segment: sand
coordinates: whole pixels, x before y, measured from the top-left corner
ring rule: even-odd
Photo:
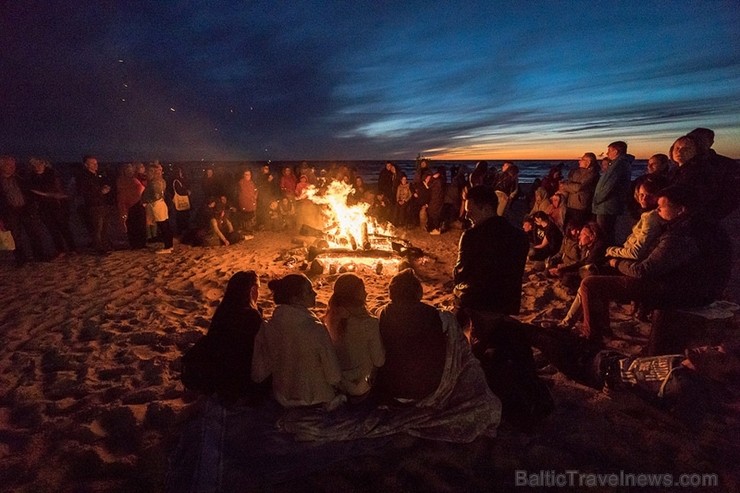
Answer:
[[[108,491],[161,491],[169,460],[184,422],[199,408],[198,396],[184,390],[178,378],[182,353],[204,334],[229,277],[238,270],[255,269],[261,276],[260,305],[268,317],[273,308],[266,285],[268,280],[297,270],[310,239],[285,232],[261,232],[252,240],[228,247],[198,248],[177,244],[172,255],[156,255],[150,251],[117,251],[105,257],[72,255],[47,263],[32,264],[16,269],[6,251],[0,259],[0,335],[0,490],[37,492]],[[503,424],[496,439],[481,438],[467,445],[449,445],[400,436],[379,453],[334,464],[321,472],[272,489],[278,491],[505,491],[514,486],[516,469],[534,473],[541,470],[613,473],[716,473],[722,492],[739,490],[740,422],[736,395],[731,406],[719,408],[698,426],[689,429],[673,416],[628,393],[596,391],[571,380],[546,363],[540,372],[553,393],[558,408],[532,432],[523,433]],[[460,229],[431,237],[416,230],[404,234],[426,254],[413,263],[425,286],[424,300],[442,308],[452,305],[450,278]],[[563,317],[571,298],[539,272],[527,271],[521,320],[533,321]],[[610,346],[626,352],[638,351],[650,327],[633,323],[625,306],[615,306],[614,317],[630,330],[618,331]],[[380,275],[370,269],[363,271],[371,310],[387,302],[388,269]],[[317,275],[318,313],[324,312],[334,276]],[[738,302],[737,250],[734,275],[727,297]],[[739,232],[737,214],[728,221],[735,237]]]

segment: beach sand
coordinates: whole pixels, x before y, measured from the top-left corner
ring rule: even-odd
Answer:
[[[297,270],[310,239],[283,232],[261,232],[252,240],[227,247],[201,249],[177,244],[172,255],[156,255],[149,251],[118,251],[104,257],[77,255],[15,269],[6,251],[0,259],[0,335],[0,490],[26,492],[159,491],[163,488],[168,459],[177,443],[183,423],[199,408],[198,396],[184,389],[179,379],[181,354],[205,333],[229,277],[238,270],[255,269],[262,280],[260,305],[268,317],[273,309],[266,281]],[[399,436],[377,453],[336,463],[319,473],[274,487],[270,491],[510,491],[515,484],[515,470],[564,472],[568,470],[605,473],[716,473],[722,491],[740,491],[740,406],[735,395],[729,408],[718,409],[698,426],[689,428],[672,416],[629,393],[597,391],[572,381],[549,364],[540,371],[555,399],[557,409],[534,430],[525,434],[503,423],[496,439],[481,438],[469,444],[446,444]],[[413,263],[425,286],[424,301],[444,308],[452,305],[450,280],[460,229],[434,237],[416,230],[404,234],[426,253]],[[561,318],[571,300],[557,284],[530,270],[526,273],[521,320],[526,321]],[[618,330],[609,345],[630,354],[639,350],[649,327],[632,323],[626,306],[615,306],[614,320],[630,330]],[[363,271],[371,310],[387,303],[389,272],[378,274],[371,269]],[[319,314],[324,312],[335,275],[316,276]],[[727,297],[739,301],[738,243],[736,238],[734,273]],[[728,222],[732,234],[737,238],[740,224],[737,213]],[[614,491],[596,487],[587,491]]]

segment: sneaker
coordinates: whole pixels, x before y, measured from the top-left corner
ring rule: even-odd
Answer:
[[[155,253],[158,254],[169,254],[173,253],[173,248],[162,248],[164,249],[156,250]]]
[[[243,238],[245,241],[248,240],[254,239],[254,235],[248,234],[246,235],[244,235]]]
[[[430,235],[440,235],[441,233],[439,229],[434,229],[429,232]]]

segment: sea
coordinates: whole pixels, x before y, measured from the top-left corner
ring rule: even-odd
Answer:
[[[207,167],[212,167],[217,175],[224,177],[231,175],[237,177],[244,168],[251,168],[255,174],[265,163],[269,164],[273,173],[277,176],[283,167],[290,166],[296,169],[303,161],[189,161],[173,162],[161,161],[166,170],[180,167],[192,182],[197,182]],[[519,167],[519,183],[531,183],[538,178],[544,178],[552,167],[564,164],[562,176],[567,177],[568,172],[578,166],[578,160],[511,160]],[[322,169],[330,169],[337,166],[344,165],[354,170],[355,174],[361,176],[367,185],[375,185],[380,171],[388,160],[355,160],[357,161],[304,161],[317,170],[317,174]],[[448,171],[447,181],[451,180],[451,171],[462,166],[468,172],[473,170],[478,160],[447,160],[427,159],[431,169],[443,165]],[[417,160],[391,160],[409,179],[413,179]],[[632,167],[632,178],[645,174],[647,160],[634,160]],[[115,176],[116,167],[123,163],[101,163],[101,171],[109,176]],[[54,167],[64,174],[82,166],[76,163],[64,163]],[[489,166],[500,170],[503,160],[487,160]]]

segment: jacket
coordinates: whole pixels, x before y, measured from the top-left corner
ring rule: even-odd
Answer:
[[[337,357],[330,338],[325,326],[313,313],[303,306],[282,304],[276,307],[270,320],[263,323],[255,338],[251,372],[254,382],[262,382],[271,374],[274,397],[284,407],[305,406],[331,402],[336,396],[335,386],[339,384],[341,377],[341,371]]]
[[[663,229],[663,221],[659,216],[657,210],[652,210],[642,214],[622,246],[612,246],[607,248],[606,255],[611,257],[638,260],[642,260],[646,257],[655,241],[658,239]]]
[[[595,189],[599,176],[595,168],[583,168],[579,167],[571,171],[567,181],[563,183],[562,188],[563,192],[567,194],[566,203],[567,208],[578,210],[590,210]]]
[[[493,216],[484,220],[464,232],[460,237],[458,257],[453,272],[454,290],[460,307],[493,313],[515,315],[519,313],[520,307],[522,281],[529,245],[526,233],[511,225],[504,217]]]
[[[619,215],[625,212],[626,205],[629,198],[631,182],[631,167],[634,160],[634,156],[627,154],[617,157],[600,177],[596,185],[592,202],[592,213],[599,215]]]

